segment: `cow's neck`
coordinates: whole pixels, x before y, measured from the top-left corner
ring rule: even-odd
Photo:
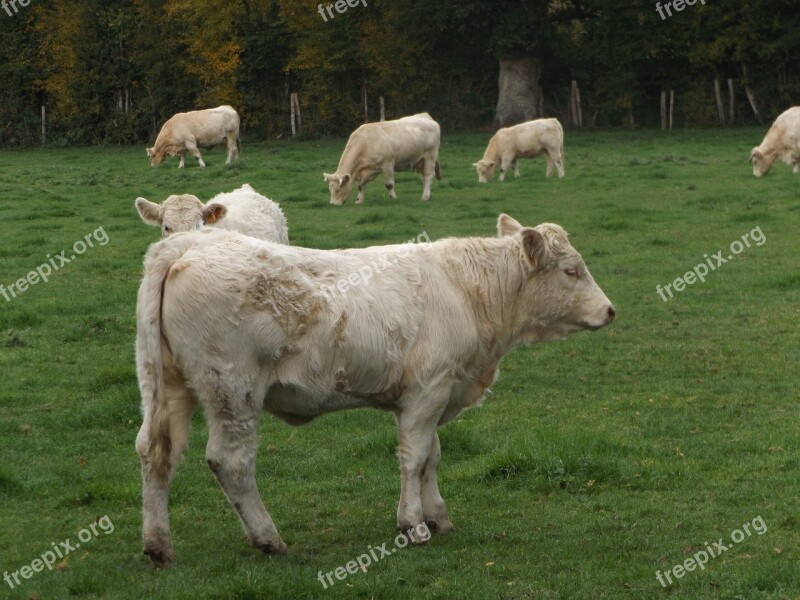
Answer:
[[[337,168],[337,174],[341,175],[348,174],[352,177],[356,176],[356,171],[358,167],[359,160],[358,153],[358,144],[354,144],[349,141],[343,153]]]
[[[486,149],[483,159],[486,162],[495,162],[496,166],[500,164],[501,160],[499,149],[499,145],[496,135],[490,141]]]
[[[498,360],[508,352],[525,341],[523,329],[524,316],[528,310],[521,303],[530,303],[532,299],[524,297],[522,290],[529,275],[522,270],[519,241],[513,238],[475,238],[449,240],[455,247],[445,252],[443,268],[451,275],[451,281],[461,292],[472,312],[486,356],[490,360]]]

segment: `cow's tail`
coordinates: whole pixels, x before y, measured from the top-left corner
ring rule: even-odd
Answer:
[[[237,135],[236,141],[237,153],[238,154],[242,153],[241,152],[242,146],[241,141],[241,137]]]
[[[436,160],[435,163],[435,176],[437,180],[441,180],[442,178],[441,173],[440,164],[438,160]]]
[[[164,362],[170,352],[162,333],[162,305],[164,285],[171,267],[191,244],[191,240],[171,240],[151,245],[145,259],[145,273],[138,291],[136,313],[137,322],[136,355],[137,376],[141,394],[143,423],[136,439],[136,449],[142,459],[147,461],[149,470],[161,478],[167,478],[170,471],[172,444],[170,433],[170,413],[165,392]]]

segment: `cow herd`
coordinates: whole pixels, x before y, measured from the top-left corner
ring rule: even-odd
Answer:
[[[144,418],[135,442],[143,474],[143,548],[155,566],[169,566],[175,559],[168,518],[169,489],[186,443],[193,410],[200,404],[209,426],[206,460],[239,517],[251,544],[265,553],[285,553],[286,547],[258,492],[254,473],[259,421],[264,411],[292,425],[303,425],[328,412],[369,406],[394,413],[397,427],[401,485],[395,525],[403,533],[425,524],[434,532],[446,533],[453,528],[436,480],[441,451],[437,429],[480,401],[498,376],[501,358],[519,345],[559,340],[575,332],[596,330],[611,324],[617,313],[558,224],[529,227],[502,213],[497,220],[498,237],[450,238],[431,242],[328,251],[289,246],[286,220],[279,206],[246,185],[203,203],[193,195],[172,195],[159,205],[139,197],[135,204],[143,221],[162,230],[162,240],[149,247],[137,300],[136,364]],[[423,200],[429,200],[432,177],[439,177],[440,126],[425,113],[392,121],[362,125],[350,137],[335,174],[325,174],[333,204],[343,204],[356,182],[360,204],[367,183],[382,173],[390,197],[394,198],[394,170],[413,170],[423,174]],[[562,128],[556,119],[543,119],[497,131],[476,167],[481,181],[488,181],[499,166],[502,178],[510,167],[518,175],[517,159],[545,153],[549,172],[564,176]],[[226,142],[229,162],[239,153],[238,116],[229,106],[177,115],[166,123],[149,155],[155,165],[168,153],[182,157],[189,151],[203,164],[198,148]],[[800,169],[800,107],[782,114],[750,157],[756,176],[764,174],[778,157]],[[347,294],[337,293],[344,281],[350,282]]]

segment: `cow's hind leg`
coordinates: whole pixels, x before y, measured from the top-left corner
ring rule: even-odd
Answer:
[[[421,485],[421,497],[424,519],[430,530],[442,533],[449,533],[453,528],[444,501],[439,491],[437,477],[437,470],[441,455],[441,448],[438,433],[434,431],[434,436],[429,455],[422,474]]]
[[[554,151],[552,157],[548,152],[547,154],[555,168],[557,172],[559,178],[563,178],[565,174],[564,167],[564,163],[563,152],[559,151]],[[548,166],[548,176],[549,176],[551,168],[552,167]]]
[[[422,171],[423,181],[423,194],[421,200],[424,201],[429,201],[431,196],[431,184],[436,172],[436,163],[435,159],[426,157],[424,160]]]
[[[227,136],[227,146],[228,152],[227,159],[225,164],[228,165],[235,159],[238,159],[238,138],[235,136]]]
[[[195,403],[182,380],[166,377],[162,400],[163,406],[158,408],[155,416],[146,414],[136,441],[136,448],[141,460],[143,491],[143,539],[144,553],[149,556],[154,566],[165,567],[174,562],[175,556],[171,540],[168,512],[168,501],[169,489],[185,446]]]
[[[207,462],[237,513],[252,545],[265,553],[282,553],[286,551],[286,546],[279,534],[259,495],[254,475],[255,467],[255,457],[258,445],[257,429],[261,413],[261,403],[254,400],[258,395],[249,391],[237,400],[221,391],[220,395],[207,405],[207,416],[209,427],[209,439],[206,452]]]
[[[554,167],[554,162],[549,153],[549,152],[545,151],[544,154],[547,166],[546,173],[546,177],[550,177],[554,172],[555,168]]]
[[[518,159],[516,157],[512,162],[511,164],[515,178],[518,178],[520,175],[518,163]]]

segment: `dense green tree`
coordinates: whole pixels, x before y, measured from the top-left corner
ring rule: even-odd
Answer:
[[[232,103],[240,112],[246,138],[264,138],[289,135],[289,94],[299,94],[304,135],[347,134],[365,118],[378,119],[378,97],[384,97],[387,118],[428,110],[447,130],[504,125],[537,116],[556,116],[567,122],[570,81],[580,85],[584,120],[586,126],[657,126],[661,90],[676,92],[676,125],[711,124],[718,122],[713,80],[720,79],[727,104],[727,78],[735,80],[736,123],[755,123],[754,113],[743,91],[747,85],[766,122],[800,98],[800,14],[793,0],[717,0],[666,13],[652,0],[496,0],[375,0],[350,6],[301,0],[52,0],[23,7],[11,16],[0,11],[0,145],[36,144],[40,137],[42,105],[47,109],[48,143],[137,143],[152,139],[163,122],[175,112]]]

